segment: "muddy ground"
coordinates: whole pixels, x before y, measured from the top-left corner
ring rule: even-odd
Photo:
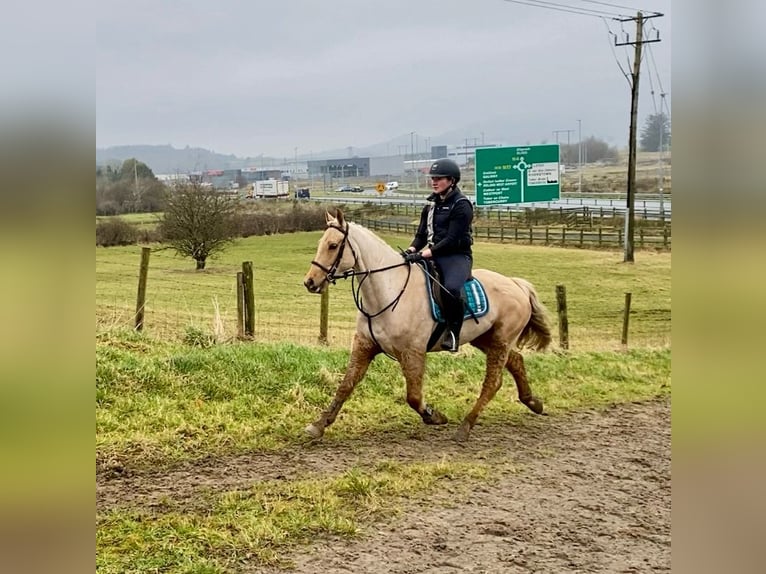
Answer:
[[[233,457],[182,466],[165,473],[132,473],[127,469],[101,469],[97,475],[97,504],[101,510],[117,505],[150,507],[170,498],[176,505],[194,507],[206,498],[200,494],[244,488],[260,480],[337,474],[353,466],[372,465],[383,458],[403,462],[451,460],[472,460],[492,466],[495,478],[466,495],[457,484],[435,494],[427,504],[406,503],[401,514],[388,522],[372,525],[358,541],[322,539],[290,556],[296,573],[469,573],[658,572],[670,570],[671,459],[669,399],[543,417],[529,416],[523,423],[505,426],[496,424],[477,425],[465,447],[451,441],[454,425],[436,428],[415,424],[405,431],[346,443],[327,437],[320,443],[308,443],[293,452]],[[284,570],[254,567],[249,571],[275,574]]]

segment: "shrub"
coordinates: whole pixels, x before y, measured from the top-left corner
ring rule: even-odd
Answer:
[[[138,231],[135,226],[118,217],[111,217],[96,224],[96,245],[105,247],[127,245],[135,244],[138,236]]]
[[[242,237],[266,235],[281,233],[289,233],[301,231],[314,231],[324,229],[326,225],[325,214],[325,207],[318,205],[301,205],[295,201],[290,209],[285,210],[283,205],[259,205],[239,215],[239,232]]]

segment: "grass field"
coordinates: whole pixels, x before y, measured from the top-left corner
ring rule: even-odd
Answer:
[[[232,343],[203,349],[174,342],[161,342],[133,333],[113,333],[96,341],[96,453],[98,473],[159,476],[185,460],[225,465],[227,458],[238,454],[273,452],[301,453],[305,440],[301,430],[328,402],[345,368],[348,352],[284,344]],[[356,537],[373,522],[393,516],[404,500],[418,501],[449,485],[454,497],[477,484],[493,480],[496,464],[507,464],[508,453],[474,459],[469,448],[462,456],[421,463],[381,459],[376,465],[349,469],[338,474],[303,475],[287,480],[258,480],[246,489],[203,489],[190,500],[179,502],[170,495],[149,507],[122,505],[99,509],[97,516],[97,563],[99,572],[237,572],[240,564],[282,564],[286,552],[319,536]],[[670,394],[670,350],[654,348],[623,352],[551,353],[527,355],[527,369],[534,391],[545,400],[547,412],[554,418],[571,410],[665,397]],[[404,381],[395,362],[379,357],[323,441],[332,449],[357,441],[377,443],[417,433],[429,434],[404,401]],[[442,354],[429,357],[425,387],[426,397],[454,422],[460,420],[477,396],[485,364],[479,353],[462,351],[457,357]],[[515,390],[507,375],[505,386],[482,414],[476,434],[511,428],[522,435],[530,415],[515,399]]]
[[[108,483],[107,476],[147,476],[145,485],[184,464],[222,465],[239,455],[305,452],[302,428],[326,406],[344,372],[355,309],[346,283],[332,288],[330,347],[318,346],[319,297],[306,293],[301,281],[315,252],[319,232],[242,239],[203,272],[194,272],[193,262],[156,249],[149,265],[147,328],[143,335],[130,330],[140,256],[140,247],[96,248],[96,456],[98,481]],[[245,488],[210,487],[179,501],[170,495],[150,505],[119,504],[97,509],[97,570],[105,574],[129,572],[211,573],[256,570],[261,566],[283,564],[288,551],[322,536],[354,538],[376,521],[395,515],[404,501],[424,500],[447,485],[455,498],[475,485],[493,481],[498,464],[508,464],[508,453],[472,458],[470,448],[463,455],[436,461],[413,462],[382,459],[367,467],[275,480],[254,480]],[[670,393],[671,254],[637,252],[635,264],[623,264],[621,253],[479,243],[475,244],[475,265],[532,280],[548,308],[555,311],[555,285],[567,287],[571,352],[527,353],[527,370],[534,392],[542,398],[552,419],[573,410],[667,397]],[[417,448],[428,449],[429,431],[404,402],[404,379],[394,361],[379,357],[323,440],[330,450],[357,443],[381,443],[395,436],[406,442],[423,433]],[[424,388],[427,400],[447,415],[454,426],[477,397],[484,371],[484,355],[466,347],[457,355],[429,355]],[[234,341],[234,277],[244,260],[254,261],[256,281],[256,341]],[[504,387],[481,415],[476,433],[509,428],[522,435],[531,415],[515,398],[515,387],[506,374]],[[624,292],[633,293],[629,350],[620,348]],[[199,334],[214,334],[217,303],[225,335],[217,345]],[[409,237],[383,236],[390,245],[406,246]]]
[[[216,330],[219,340],[236,336],[236,274],[243,261],[252,261],[255,269],[256,341],[314,344],[317,340],[319,323],[319,297],[306,292],[301,282],[314,255],[319,232],[241,238],[220,257],[209,262],[206,271],[196,272],[192,261],[153,246],[147,289],[146,332],[153,337],[182,339],[189,329],[213,334]],[[629,344],[639,346],[663,346],[669,344],[671,299],[670,284],[671,253],[637,252],[635,264],[622,264],[622,253],[615,251],[596,251],[476,242],[474,248],[475,268],[488,268],[507,275],[523,277],[533,282],[555,320],[555,285],[564,285],[567,291],[571,349],[576,350],[620,349],[624,293],[632,292]],[[96,248],[96,328],[99,333],[132,326],[137,289],[140,246]],[[351,339],[356,311],[350,293],[350,282],[340,282],[331,289],[329,339],[332,346],[347,347]],[[392,246],[408,246],[409,237],[383,234],[383,238]]]

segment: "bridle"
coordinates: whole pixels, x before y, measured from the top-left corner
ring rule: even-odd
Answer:
[[[314,260],[310,261],[312,265],[316,266],[324,272],[326,277],[322,280],[335,285],[337,279],[343,279],[352,278],[352,293],[356,307],[367,319],[370,333],[374,342],[380,347],[372,329],[372,318],[377,317],[389,309],[394,310],[401,298],[410,280],[412,265],[406,261],[380,268],[361,271],[354,270],[358,262],[358,258],[352,244],[348,240],[349,226],[347,222],[344,228],[337,225],[327,225],[341,232],[343,236],[335,259],[329,268]],[[370,275],[407,265],[407,277],[403,286],[399,293],[391,302],[375,313],[370,313],[365,310],[361,296],[361,289],[364,282]],[[350,269],[336,276],[337,269],[343,256],[346,244],[348,245],[354,258],[354,263]],[[354,282],[357,276],[362,277],[356,286]],[[395,360],[395,358],[384,351],[386,355]]]
[[[336,258],[329,268],[314,260],[311,261],[311,264],[318,267],[326,274],[323,282],[327,282],[335,285],[337,278],[347,279],[347,277],[357,273],[353,271],[353,265],[351,270],[345,272],[338,278],[335,274],[339,264],[343,256],[345,247],[348,242],[348,224],[346,224],[345,228],[335,225],[327,225],[339,231],[343,234],[343,238],[340,244]],[[357,256],[351,244],[348,243],[354,257],[354,267],[357,262]]]

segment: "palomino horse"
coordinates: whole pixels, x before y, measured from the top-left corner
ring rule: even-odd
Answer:
[[[399,361],[406,383],[406,400],[426,424],[447,424],[446,417],[423,400],[422,386],[428,342],[435,325],[426,291],[425,274],[403,261],[401,255],[368,229],[344,219],[343,213],[338,209],[336,218],[327,214],[327,228],[319,241],[317,252],[303,283],[311,293],[320,293],[338,278],[359,277],[358,292],[353,292],[359,311],[348,367],[332,401],[315,422],[306,427],[306,433],[320,439],[327,427],[334,422],[341,408],[365,373],[375,356],[382,352]],[[472,273],[484,286],[489,304],[488,312],[479,318],[465,320],[459,344],[470,343],[486,354],[486,372],[480,396],[456,432],[455,439],[461,442],[467,438],[480,413],[502,385],[503,367],[507,368],[515,380],[520,401],[538,415],[543,411],[543,402],[532,394],[526,375],[522,353],[517,351],[525,345],[538,350],[544,350],[552,339],[545,311],[533,286],[527,280],[506,277],[488,270],[476,269]],[[439,350],[438,340],[430,350]]]

